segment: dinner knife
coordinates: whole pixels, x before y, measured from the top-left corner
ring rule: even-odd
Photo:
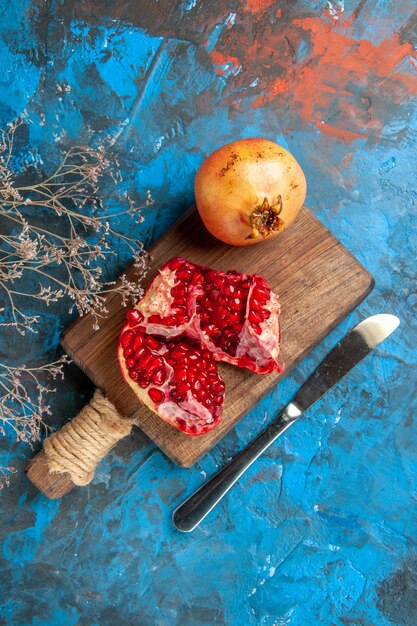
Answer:
[[[183,532],[193,531],[260,455],[309,408],[397,328],[400,322],[396,316],[388,314],[378,314],[365,319],[347,333],[341,341],[333,348],[291,401],[269,426],[223,468],[192,495],[176,508],[173,514],[173,522],[177,529]]]

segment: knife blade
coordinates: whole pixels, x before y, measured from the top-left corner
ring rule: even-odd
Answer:
[[[173,522],[177,529],[183,532],[190,532],[194,530],[251,465],[271,444],[356,365],[392,333],[398,326],[400,322],[396,316],[389,314],[378,314],[365,319],[347,333],[344,337],[329,353],[297,393],[294,398],[260,435],[259,435],[228,464],[181,504],[173,511]]]

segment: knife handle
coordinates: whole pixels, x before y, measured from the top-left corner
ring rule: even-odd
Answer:
[[[253,463],[302,413],[293,405],[289,405],[271,424],[221,470],[210,479],[192,495],[176,508],[173,514],[173,522],[177,529],[183,532],[190,532],[195,529]]]

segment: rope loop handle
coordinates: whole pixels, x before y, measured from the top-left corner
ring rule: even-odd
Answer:
[[[77,416],[60,430],[50,436],[45,440],[43,448],[45,452],[50,472],[67,473],[75,485],[81,486],[86,485],[92,481],[95,469],[100,461],[115,445],[118,441],[128,435],[131,431],[132,423],[125,419],[121,418],[113,404],[108,400],[100,390],[97,388],[90,403],[83,408]]]

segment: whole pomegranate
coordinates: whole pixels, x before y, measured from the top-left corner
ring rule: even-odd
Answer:
[[[261,138],[250,138],[233,142],[220,148],[208,156],[203,162],[197,173],[195,181],[195,197],[198,210],[206,227],[216,238],[230,245],[249,245],[274,237],[290,225],[296,217],[303,204],[306,194],[306,182],[304,174],[299,164],[289,152],[274,142]]]
[[[165,264],[148,286],[143,297],[132,310],[127,311],[127,318],[119,339],[118,356],[122,374],[139,398],[152,410],[169,423],[189,435],[203,434],[214,428],[220,419],[224,401],[225,385],[217,370],[216,361],[225,361],[261,374],[282,370],[278,364],[279,346],[279,306],[277,298],[263,277],[231,271],[224,273],[194,264],[184,258],[175,257]]]

